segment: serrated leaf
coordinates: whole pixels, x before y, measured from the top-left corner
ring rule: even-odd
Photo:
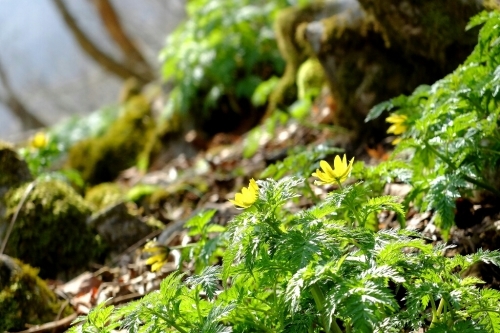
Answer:
[[[208,266],[200,273],[202,274],[189,277],[186,281],[187,284],[193,286],[200,286],[210,300],[213,300],[215,296],[215,293],[218,289],[221,276],[221,266]]]

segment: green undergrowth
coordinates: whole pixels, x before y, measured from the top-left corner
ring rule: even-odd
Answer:
[[[335,148],[291,149],[288,157],[263,171],[261,180],[253,181],[234,197],[233,203],[243,209],[225,228],[210,222],[215,212],[210,210],[202,212],[186,224],[190,235],[198,242],[171,248],[164,244],[154,244],[147,250],[153,254],[147,262],[158,270],[171,251],[179,251],[182,263],[194,264],[193,274],[180,271],[170,274],[162,281],[160,289],[122,307],[99,305],[86,316],[78,318],[69,332],[110,332],[116,328],[131,332],[385,332],[500,332],[500,291],[482,287],[481,276],[467,275],[471,268],[482,263],[500,265],[500,252],[479,249],[476,253],[450,257],[443,255],[452,247],[442,242],[433,243],[417,232],[405,228],[406,215],[410,207],[434,212],[432,220],[446,238],[453,224],[455,200],[460,197],[472,198],[479,193],[487,193],[498,200],[500,188],[498,175],[500,156],[499,116],[500,110],[500,13],[494,11],[473,17],[469,27],[482,25],[477,46],[466,62],[451,74],[431,86],[420,86],[411,96],[400,96],[375,107],[366,120],[374,119],[386,111],[392,111],[390,132],[398,136],[394,153],[389,160],[370,168],[359,162],[354,165],[338,157],[330,168],[325,161],[341,151]],[[405,198],[383,195],[385,184],[395,181],[408,183],[411,190]],[[378,213],[391,210],[401,223],[398,230],[379,230]],[[328,195],[318,195],[317,184],[324,185]],[[312,173],[321,180],[312,184],[309,178]]]
[[[475,201],[488,196],[492,202],[499,202],[500,198],[500,120],[500,13],[496,11],[482,13],[473,18],[467,28],[483,25],[480,31],[478,44],[467,60],[452,73],[430,86],[421,86],[408,96],[400,96],[374,107],[366,120],[370,120],[379,116],[385,111],[391,111],[400,122],[396,126],[402,134],[389,161],[381,164],[365,176],[374,179],[398,180],[411,185],[411,190],[406,199],[405,206],[414,205],[419,211],[435,211],[434,222],[440,227],[445,239],[454,223],[455,200],[462,197]]]
[[[251,98],[257,86],[274,75],[280,75],[284,67],[284,62],[279,53],[272,27],[273,20],[279,9],[288,6],[289,2],[285,0],[262,1],[236,0],[198,0],[187,3],[188,19],[169,36],[165,47],[159,55],[163,62],[162,73],[165,80],[173,83],[174,87],[169,97],[164,116],[170,118],[175,114],[184,116],[189,114],[198,125],[205,124],[218,116],[223,116],[226,122],[230,119],[251,115],[253,107]],[[213,127],[221,127],[220,123],[212,123]],[[215,130],[205,126],[208,132]]]
[[[212,260],[197,260],[197,272],[192,277],[180,272],[172,274],[162,281],[160,290],[152,292],[140,300],[118,308],[101,304],[86,317],[77,319],[83,323],[73,327],[70,332],[106,332],[119,327],[131,332],[404,332],[425,328],[430,332],[495,332],[500,326],[500,292],[481,288],[481,279],[461,274],[470,266],[481,261],[498,265],[500,261],[500,252],[479,251],[472,255],[449,258],[444,256],[445,246],[432,246],[418,233],[406,230],[388,230],[373,232],[366,227],[371,215],[382,210],[392,210],[401,216],[405,213],[395,197],[385,196],[365,200],[367,188],[360,182],[333,191],[316,205],[306,209],[290,210],[291,205],[300,195],[295,191],[306,180],[296,177],[286,177],[278,181],[270,180],[258,180],[258,197],[252,205],[232,220],[227,231],[205,229],[214,211],[202,212],[189,226],[201,234],[217,231],[220,236],[199,246],[196,257],[210,258],[220,249],[224,249],[222,265],[210,265]]]

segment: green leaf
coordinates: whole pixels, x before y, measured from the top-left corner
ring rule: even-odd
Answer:
[[[361,207],[360,212],[361,218],[365,221],[359,221],[363,227],[364,225],[369,215],[369,214],[383,210],[387,210],[396,212],[399,216],[403,218],[405,217],[405,213],[402,205],[397,202],[398,198],[393,196],[383,196],[379,197],[375,197],[368,200],[368,202]]]
[[[236,305],[234,304],[229,304],[227,305],[217,305],[212,308],[206,317],[203,321],[200,333],[228,333],[232,332],[232,328],[222,325],[220,322],[226,317],[235,309]]]
[[[218,289],[220,284],[219,282],[221,277],[221,266],[207,266],[201,273],[200,275],[196,275],[188,278],[186,281],[187,284],[193,286],[193,287],[199,285],[206,294],[209,299],[212,300],[215,298],[215,293]]]
[[[216,212],[216,210],[214,209],[209,209],[211,210],[207,210],[200,212],[186,222],[185,226],[190,229],[189,231],[189,235],[199,235],[204,234],[204,229],[208,223],[209,223]]]
[[[267,80],[260,83],[255,89],[252,96],[251,100],[254,106],[260,106],[265,105],[269,96],[275,88],[279,82],[279,78],[276,76],[272,76],[271,78]]]
[[[374,106],[369,112],[366,118],[365,117],[365,122],[367,122],[373,120],[377,118],[385,111],[390,111],[394,106],[393,102],[394,101],[390,100],[388,101],[382,102]]]

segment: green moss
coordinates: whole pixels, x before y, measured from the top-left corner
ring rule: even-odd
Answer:
[[[266,112],[266,116],[270,115],[277,108],[284,108],[296,100],[297,96],[296,77],[299,66],[308,58],[308,50],[306,46],[298,40],[297,29],[305,23],[313,21],[323,10],[323,2],[317,1],[300,8],[295,7],[291,7],[281,10],[276,19],[274,26],[278,47],[281,54],[286,61],[286,65],[285,70],[277,86],[269,98],[269,103]]]
[[[155,125],[153,120],[148,102],[142,95],[132,97],[124,104],[123,115],[116,120],[105,134],[101,137],[84,140],[76,144],[70,149],[68,161],[68,166],[77,170],[82,174],[83,179],[91,184],[97,184],[114,180],[118,175],[120,171],[136,165],[139,159],[143,159],[148,156],[156,137]]]
[[[312,94],[316,96],[321,90],[325,82],[324,72],[320,63],[316,58],[308,58],[299,68],[297,74],[297,78],[298,98],[303,99]]]
[[[122,188],[118,184],[114,183],[102,183],[91,188],[86,192],[85,196],[85,200],[95,208],[95,210],[99,210],[118,203],[124,201],[124,193]]]
[[[6,189],[15,186],[17,186],[25,182],[32,180],[32,177],[29,170],[27,165],[18,155],[15,150],[13,146],[5,142],[0,141],[0,197],[2,194],[2,188]]]
[[[500,3],[496,0],[484,0],[483,4],[486,10],[500,10]]]
[[[61,318],[68,316],[73,312],[72,308],[68,306],[63,307],[62,301],[58,300],[54,292],[50,290],[45,282],[37,276],[38,270],[16,259],[11,258],[5,255],[0,255],[0,332],[8,331],[20,331],[26,329],[26,324],[35,325],[41,324],[53,321],[62,309],[60,314]]]
[[[287,62],[285,73],[269,99],[268,114],[277,108],[289,106],[290,97],[296,93],[294,89],[298,71],[303,61],[312,55],[316,56],[322,65],[333,98],[336,104],[336,111],[333,115],[332,123],[348,130],[354,147],[365,139],[379,141],[384,137],[387,126],[381,119],[366,125],[364,120],[368,112],[375,104],[402,94],[409,94],[419,85],[432,83],[449,73],[461,63],[473,49],[477,39],[477,32],[464,30],[471,17],[482,9],[499,7],[495,1],[456,1],[452,0],[438,1],[410,0],[401,2],[397,0],[360,0],[343,2],[327,1],[312,2],[304,6],[291,7],[281,11],[276,21],[275,30],[280,51]],[[299,83],[299,94],[303,94]],[[307,24],[316,21],[314,25]]]
[[[16,257],[40,269],[40,276],[44,278],[54,278],[60,272],[70,273],[74,270],[83,268],[93,256],[92,250],[95,244],[94,236],[87,227],[86,221],[91,212],[90,207],[74,189],[62,181],[57,180],[39,181],[28,196],[26,202],[22,206],[7,244],[6,254]],[[10,221],[16,210],[21,199],[24,195],[27,185],[11,190],[5,195],[7,210],[6,221]]]

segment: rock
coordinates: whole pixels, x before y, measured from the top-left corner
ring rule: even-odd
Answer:
[[[67,167],[78,170],[84,180],[92,185],[112,181],[118,176],[120,172],[141,162],[146,161],[156,141],[156,128],[148,100],[143,95],[131,97],[122,107],[122,114],[109,128],[105,133],[98,137],[94,137],[83,140],[72,146],[68,155]]]
[[[300,7],[291,7],[281,12],[276,21],[275,30],[280,51],[287,62],[287,67],[275,91],[271,94],[268,113],[276,108],[290,105],[298,95],[293,90],[300,65],[309,58],[317,58],[323,67],[331,94],[337,106],[332,119],[333,124],[349,130],[352,146],[356,147],[359,142],[378,142],[386,136],[387,125],[382,117],[367,124],[363,120],[374,105],[402,94],[410,94],[419,85],[432,83],[450,73],[469,55],[477,41],[477,28],[466,32],[465,27],[471,17],[483,9],[495,8],[495,1],[453,0],[423,2],[414,0],[338,0],[313,2]]]
[[[5,253],[18,258],[35,267],[40,268],[40,276],[44,278],[55,278],[58,273],[70,273],[85,268],[86,264],[94,257],[97,243],[94,235],[87,226],[86,221],[91,214],[91,208],[71,186],[59,180],[38,180],[30,191],[27,191],[28,184],[10,190],[5,196],[7,209],[5,221],[0,221],[0,232],[9,223],[16,212],[22,198],[26,196],[25,202],[20,206],[20,210],[7,243]],[[0,234],[0,239],[4,239],[5,231]]]
[[[32,267],[6,255],[0,255],[0,332],[11,331],[19,331],[27,329],[26,325],[37,325],[53,321],[58,315],[62,318],[70,315],[73,311],[71,307],[67,306],[63,307],[62,301],[57,299],[56,294],[48,288],[47,284],[37,276],[38,271]]]
[[[33,178],[25,161],[20,158],[13,146],[5,142],[0,141],[0,198],[12,187],[18,186],[33,179]]]
[[[119,254],[126,250],[129,247],[145,237],[152,232],[152,228],[146,224],[138,217],[129,212],[128,208],[124,202],[119,203],[108,207],[91,216],[87,222],[90,228],[95,229],[99,235],[109,248],[113,254]]]
[[[26,162],[19,157],[13,146],[5,142],[0,141],[0,235],[4,233],[6,225],[2,223],[6,212],[6,206],[3,197],[8,190],[12,188],[20,185],[33,179]]]

